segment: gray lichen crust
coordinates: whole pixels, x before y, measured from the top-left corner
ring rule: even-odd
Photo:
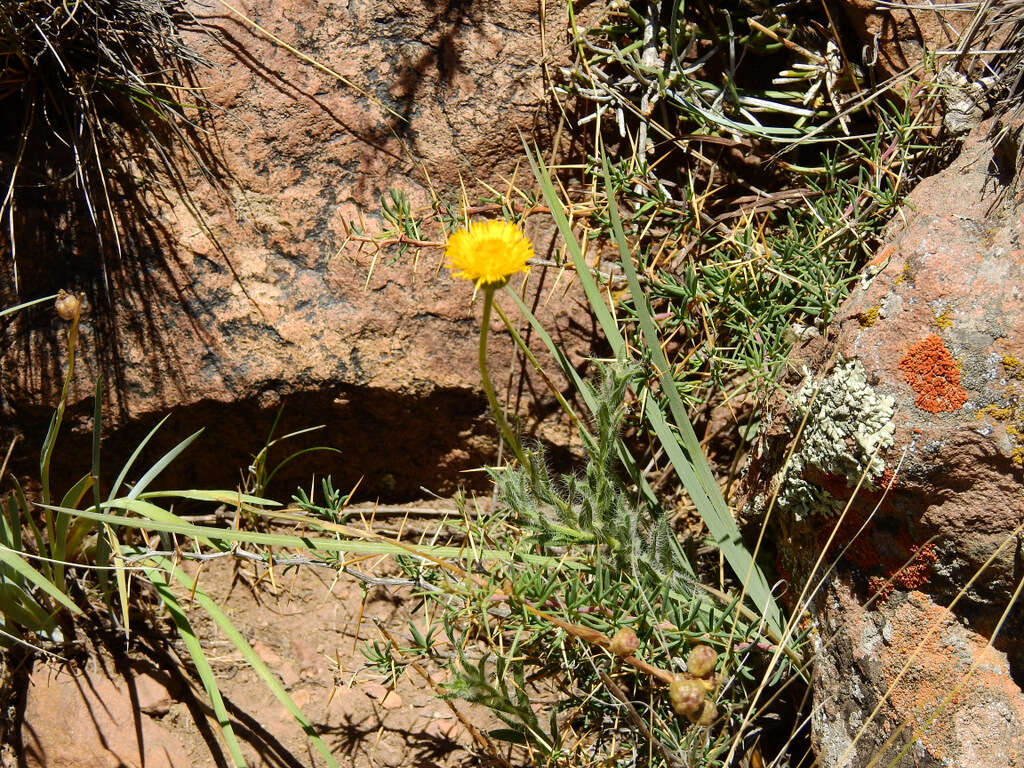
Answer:
[[[806,421],[797,447],[779,479],[778,506],[801,520],[812,515],[830,515],[842,510],[843,503],[826,490],[804,479],[805,471],[811,467],[823,474],[844,477],[853,488],[864,474],[868,482],[877,479],[884,471],[884,462],[879,455],[893,445],[894,423],[894,398],[877,393],[867,382],[863,367],[858,360],[839,363],[819,387],[809,374],[794,397],[795,403],[791,425],[795,432],[806,414]]]

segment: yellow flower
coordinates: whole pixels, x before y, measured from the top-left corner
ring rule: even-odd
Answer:
[[[528,271],[528,261],[534,254],[530,242],[519,227],[505,220],[472,221],[467,229],[460,229],[450,237],[446,251],[448,266],[455,277],[474,281],[477,287],[490,284],[504,284],[512,274],[522,271]]]

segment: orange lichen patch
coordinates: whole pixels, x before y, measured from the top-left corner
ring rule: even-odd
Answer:
[[[937,560],[932,542],[917,543],[905,529],[897,532],[877,530],[876,520],[869,520],[869,511],[856,506],[850,508],[833,535],[829,526],[823,526],[817,533],[818,548],[824,548],[831,536],[832,543],[826,556],[830,561],[839,557],[854,566],[867,577],[868,594],[884,602],[896,588],[909,591],[921,588],[930,580],[933,565]]]
[[[886,265],[888,261],[898,248],[893,244],[887,244],[881,248],[876,256],[870,260],[866,266],[867,268],[877,270]]]
[[[923,544],[910,544],[909,549],[913,553],[913,557],[907,565],[891,575],[892,583],[907,590],[918,589],[929,581],[933,564],[937,561],[937,556],[934,551],[934,545],[931,541]]]
[[[925,585],[930,579],[933,564],[937,561],[933,543],[929,542],[920,545],[911,543],[908,536],[902,533],[900,545],[912,552],[912,557],[905,567],[898,568],[887,573],[886,577],[872,576],[868,581],[869,595],[878,595],[880,601],[885,602],[897,587],[907,590],[917,589]]]
[[[933,333],[910,348],[906,354],[899,362],[898,367],[915,393],[915,404],[918,408],[933,413],[956,411],[967,402],[967,394],[960,384],[960,371],[959,366],[945,346],[941,338]]]
[[[894,584],[890,581],[880,576],[871,576],[868,581],[869,596],[878,598],[878,602],[882,603],[886,602],[893,592],[895,588]]]

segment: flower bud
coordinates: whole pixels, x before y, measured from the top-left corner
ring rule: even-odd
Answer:
[[[699,682],[678,675],[669,686],[669,696],[674,711],[678,714],[692,720],[700,715],[705,699],[703,686]]]
[[[66,321],[72,321],[80,313],[81,303],[80,299],[73,294],[67,292],[61,289],[55,301],[55,309],[60,318]]]
[[[718,718],[719,713],[715,702],[709,698],[706,698],[703,703],[703,706],[697,718],[693,722],[699,726],[707,727],[713,724]]]
[[[687,659],[687,671],[693,676],[699,678],[704,678],[709,676],[714,673],[717,663],[718,657],[714,650],[709,646],[701,644],[694,647],[690,652]]]
[[[634,655],[639,646],[639,640],[634,631],[628,628],[620,628],[614,635],[611,640],[609,648],[614,655],[622,657],[630,656]]]

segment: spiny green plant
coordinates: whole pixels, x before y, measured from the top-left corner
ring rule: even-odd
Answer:
[[[635,370],[608,368],[595,394],[598,399],[586,460],[578,473],[555,478],[545,467],[542,454],[534,452],[529,465],[492,468],[499,506],[489,514],[462,509],[462,519],[447,521],[445,534],[464,540],[464,554],[453,566],[396,557],[414,594],[424,601],[423,618],[409,625],[410,642],[402,645],[375,643],[363,649],[368,661],[391,683],[413,663],[442,667],[450,676],[445,695],[487,706],[505,725],[486,735],[523,746],[537,765],[598,765],[610,759],[641,759],[645,765],[712,764],[725,752],[773,646],[763,620],[750,610],[737,611],[740,599],[697,584],[665,516],[657,517],[618,480],[619,429],[627,387],[643,384]],[[699,643],[713,647],[718,676],[707,685],[716,717],[702,727],[675,713],[668,686],[676,680],[710,677],[708,669],[688,670],[686,659]],[[480,549],[484,540],[508,553],[507,562],[490,562]],[[614,639],[627,628],[637,640],[622,652]],[[776,681],[791,673],[785,664],[776,669]],[[799,660],[799,637],[790,653]]]
[[[859,270],[879,244],[877,235],[925,165],[935,89],[930,85],[934,56],[884,83],[870,83],[870,63],[862,60],[827,7],[798,1],[781,3],[733,2],[721,4],[613,2],[580,20],[578,3],[568,4],[576,56],[556,88],[575,127],[590,132],[580,181],[593,205],[585,217],[577,217],[598,241],[610,237],[602,165],[608,160],[612,195],[626,212],[624,230],[656,316],[677,349],[675,382],[691,405],[769,388],[790,344],[791,327],[828,323]],[[628,297],[622,313],[633,314]]]
[[[329,476],[322,479],[320,488],[321,492],[322,503],[316,503],[316,494],[312,486],[308,494],[301,488],[292,496],[292,500],[299,509],[309,514],[334,523],[343,523],[346,516],[345,509],[352,499],[353,491],[345,493],[333,487],[333,479]]]
[[[500,500],[519,518],[535,530],[538,543],[546,548],[596,543],[602,545],[611,559],[621,568],[634,568],[641,562],[651,565],[668,574],[684,575],[691,566],[679,547],[667,516],[663,514],[645,515],[617,480],[620,464],[617,451],[629,387],[637,379],[637,370],[605,367],[600,386],[595,390],[597,409],[593,416],[593,437],[587,441],[593,447],[582,472],[553,478],[546,463],[543,447],[539,446],[529,454],[527,466],[513,466],[490,470]]]

